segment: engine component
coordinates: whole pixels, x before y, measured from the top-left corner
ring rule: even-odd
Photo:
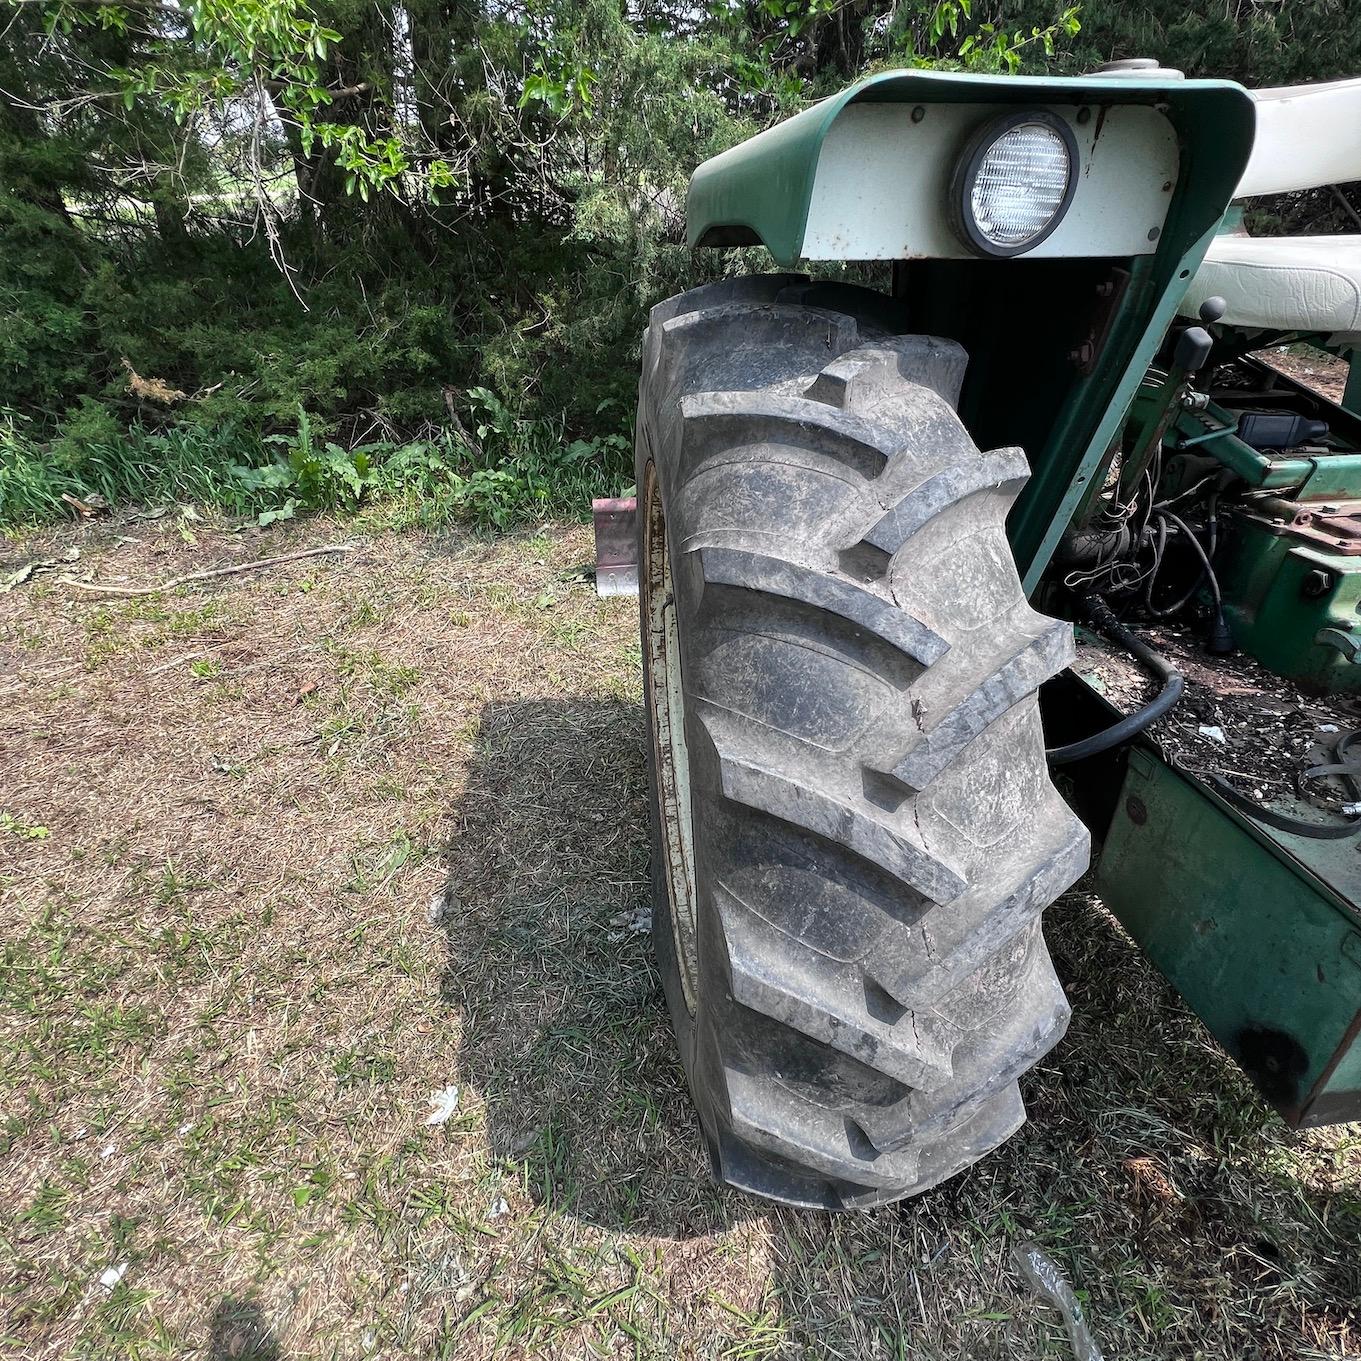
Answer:
[[[1223,515],[1227,530],[1217,567],[1227,617],[1236,643],[1273,671],[1320,691],[1361,692],[1361,500],[1321,504],[1271,498],[1232,506]]]
[[[1325,421],[1309,419],[1297,414],[1281,411],[1249,410],[1239,412],[1237,431],[1238,438],[1253,448],[1259,450],[1294,448],[1319,439],[1328,433],[1328,425]]]

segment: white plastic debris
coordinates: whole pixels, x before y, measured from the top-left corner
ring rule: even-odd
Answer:
[[[429,1126],[440,1125],[448,1121],[458,1108],[460,1096],[460,1087],[456,1084],[437,1091],[431,1092],[428,1098],[431,1110],[424,1123]]]
[[[427,907],[427,915],[429,922],[433,925],[442,924],[448,905],[446,892],[442,890],[432,896]]]
[[[607,937],[610,943],[618,943],[632,934],[643,934],[651,930],[652,918],[650,905],[642,905],[629,912],[620,913],[611,919],[610,925],[612,929]]]
[[[121,1281],[128,1268],[129,1264],[125,1262],[108,1268],[98,1277],[98,1284],[106,1290],[111,1292]]]
[[[1056,1307],[1064,1319],[1075,1361],[1104,1361],[1100,1349],[1086,1325],[1080,1304],[1071,1287],[1054,1261],[1035,1244],[1027,1242],[1015,1244],[1012,1249],[1013,1262],[1036,1293]]]
[[[1227,744],[1226,731],[1219,725],[1199,725],[1199,734],[1221,745]]]
[[[1341,730],[1338,725],[1330,723],[1326,723],[1319,726],[1317,730],[1322,733],[1335,734]]]
[[[185,1135],[193,1128],[193,1121],[186,1121],[177,1128],[177,1134],[181,1136]]]
[[[1343,814],[1347,816],[1356,816],[1361,815],[1361,802],[1344,804],[1342,810]]]
[[[112,1142],[103,1147],[100,1151],[99,1156],[101,1160],[105,1160],[114,1155],[117,1150],[117,1144]]]
[[[491,1204],[488,1209],[486,1216],[487,1220],[495,1220],[505,1216],[509,1213],[509,1207],[507,1201],[502,1197],[498,1196]]]

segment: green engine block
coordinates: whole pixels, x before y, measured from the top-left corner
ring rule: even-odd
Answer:
[[[1222,508],[1223,538],[1216,567],[1235,644],[1275,673],[1318,693],[1361,693],[1361,455],[1345,430],[1306,449],[1263,452],[1237,438],[1234,412],[1211,401],[1200,410],[1181,413],[1167,443],[1188,464],[1183,476],[1188,480],[1214,461],[1227,467],[1247,484],[1247,491]],[[1341,426],[1353,424],[1356,418],[1336,407]]]
[[[1237,645],[1275,673],[1316,691],[1361,692],[1361,498],[1348,504],[1287,501],[1273,498],[1229,511],[1227,538],[1218,567],[1227,616]]]

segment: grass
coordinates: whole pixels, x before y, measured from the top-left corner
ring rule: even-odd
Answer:
[[[1050,943],[1076,1009],[1071,1036],[1025,1082],[1031,1121],[1002,1151],[925,1197],[874,1215],[833,1218],[776,1211],[712,1187],[650,960],[634,606],[597,600],[578,569],[590,554],[588,534],[572,528],[486,541],[467,534],[375,532],[347,559],[307,561],[169,596],[99,602],[36,578],[0,598],[0,1338],[24,1358],[210,1356],[1060,1358],[1070,1354],[1058,1316],[1027,1293],[1008,1258],[1015,1241],[1035,1240],[1062,1264],[1108,1357],[1344,1357],[1361,1351],[1361,1132],[1354,1127],[1288,1135],[1088,893],[1072,893],[1049,914]],[[323,520],[245,531],[204,520],[187,543],[170,516],[26,540],[13,557],[56,557],[78,534],[84,571],[141,581],[342,536]],[[448,1121],[427,1125],[430,1094],[458,1086]]]
[[[184,423],[157,432],[143,428],[99,430],[79,442],[80,455],[35,442],[24,419],[0,408],[0,528],[21,528],[70,520],[80,506],[142,507],[162,516],[173,505],[196,520],[195,506],[256,518],[261,527],[294,517],[299,510],[365,510],[374,523],[407,528],[461,523],[502,530],[549,516],[584,518],[594,494],[622,489],[632,479],[630,442],[618,433],[569,441],[560,422],[519,417],[486,389],[470,393],[479,421],[474,432],[441,432],[403,444],[387,441],[342,448],[315,431],[306,410],[298,409],[296,431],[266,437],[230,426],[210,427]],[[181,532],[192,538],[192,526],[181,523]]]

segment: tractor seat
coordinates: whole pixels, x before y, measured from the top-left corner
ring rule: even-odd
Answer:
[[[1248,330],[1306,332],[1329,336],[1339,343],[1361,342],[1361,235],[1263,238],[1225,234],[1215,238],[1180,307],[1181,314],[1194,317],[1203,301],[1218,294],[1228,304],[1222,324]]]

